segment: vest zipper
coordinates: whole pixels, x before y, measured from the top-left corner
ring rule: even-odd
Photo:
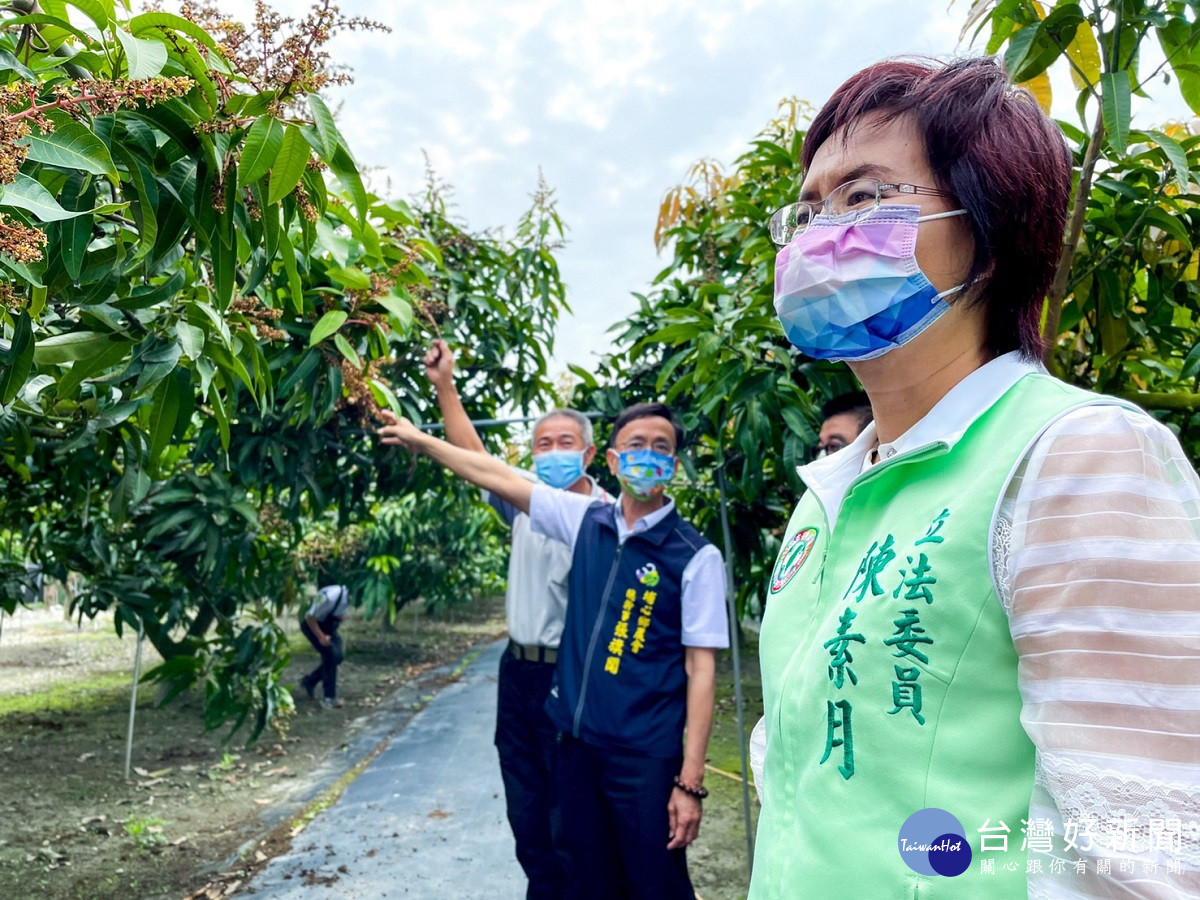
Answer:
[[[608,577],[585,658],[583,677],[580,694],[574,716],[572,736],[578,739],[580,726],[594,651],[604,618],[610,592],[617,573],[624,544],[619,542],[618,550]]]

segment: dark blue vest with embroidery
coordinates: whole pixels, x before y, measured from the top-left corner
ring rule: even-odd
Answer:
[[[620,546],[612,506],[596,504],[586,514],[576,540],[569,581],[567,613],[553,688],[544,708],[558,729],[602,749],[666,758],[680,755],[686,714],[685,650],[681,640],[681,579],[686,566],[707,541],[673,510],[652,528],[629,536]]]

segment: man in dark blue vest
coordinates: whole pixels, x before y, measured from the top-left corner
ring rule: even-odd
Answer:
[[[720,552],[680,517],[664,491],[674,473],[682,432],[666,405],[637,404],[626,409],[615,421],[606,462],[623,489],[619,503],[606,506],[584,496],[529,483],[496,459],[451,446],[394,417],[379,432],[383,440],[425,454],[467,480],[529,512],[532,529],[567,544],[573,552],[566,619],[555,680],[545,709],[559,730],[559,798],[564,849],[571,859],[569,897],[693,898],[684,851],[699,832],[705,757],[715,699],[715,650],[728,646],[724,569]]]

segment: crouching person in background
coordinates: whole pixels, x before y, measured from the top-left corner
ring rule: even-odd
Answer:
[[[315,699],[315,688],[318,683],[322,684],[323,697],[320,704],[326,708],[341,707],[343,702],[337,697],[337,668],[344,658],[342,639],[337,633],[340,624],[347,614],[349,607],[349,595],[347,586],[339,584],[323,587],[307,612],[301,627],[302,632],[320,655],[321,661],[317,667],[301,680],[301,685],[310,699]]]

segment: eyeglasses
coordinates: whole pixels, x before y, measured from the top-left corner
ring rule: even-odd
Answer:
[[[923,194],[941,196],[953,196],[947,192],[937,189],[902,183],[886,183],[874,178],[859,178],[839,185],[822,200],[817,202],[799,201],[779,209],[770,217],[769,226],[771,240],[778,246],[785,246],[797,235],[806,231],[816,215],[823,213],[843,223],[858,221],[874,211],[882,201],[903,194]]]
[[[812,457],[815,460],[823,458],[844,448],[847,444],[838,439],[833,439],[826,443],[818,445]]]
[[[617,448],[618,452],[627,452],[644,450],[648,448],[657,453],[668,456],[673,456],[675,452],[675,448],[672,443],[664,439],[657,439],[648,444],[643,440],[635,438],[631,440],[622,447]]]

